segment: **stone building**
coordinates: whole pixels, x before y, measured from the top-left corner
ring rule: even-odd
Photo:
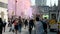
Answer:
[[[8,17],[7,8],[8,0],[0,0],[0,16],[4,21],[4,18],[7,22],[8,21]]]

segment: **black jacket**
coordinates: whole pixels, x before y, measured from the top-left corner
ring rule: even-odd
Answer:
[[[0,19],[0,33],[2,31],[3,27],[3,23],[1,17]]]

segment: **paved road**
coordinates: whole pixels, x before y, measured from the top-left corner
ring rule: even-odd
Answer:
[[[23,26],[21,34],[29,34],[28,29],[27,27],[25,30]],[[7,27],[6,30],[7,31],[2,33],[4,34],[13,34],[13,32],[9,32],[9,27]],[[19,32],[17,33],[19,34]],[[33,30],[33,32],[34,32],[34,31]]]
[[[22,30],[21,34],[30,34],[28,32],[28,28],[24,29],[23,27]],[[15,33],[9,32],[8,33],[9,29],[7,26],[6,30],[7,31],[2,33],[5,34],[13,34]],[[51,32],[47,33],[50,34],[55,34],[57,33]],[[34,34],[34,31],[31,33]],[[20,34],[19,31],[18,34]]]

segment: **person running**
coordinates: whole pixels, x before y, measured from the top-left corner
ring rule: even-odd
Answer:
[[[0,19],[0,34],[2,34],[3,27],[3,23],[1,17]]]

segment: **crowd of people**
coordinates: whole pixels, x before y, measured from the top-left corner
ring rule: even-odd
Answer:
[[[15,20],[10,20],[8,26],[10,26],[10,28],[9,32],[13,31],[11,32],[15,33],[14,32],[17,34],[17,32],[18,30],[21,34],[22,27],[25,26],[24,30],[25,28],[26,30],[27,25],[28,27],[29,34],[33,33],[32,32],[33,26],[35,30],[35,33],[38,34],[47,34],[47,23],[48,23],[46,18],[44,19],[39,18],[41,17],[37,17],[33,19],[34,18],[27,19],[23,19],[20,17],[18,18],[13,19]]]
[[[11,32],[11,31],[16,34],[18,34],[19,31],[20,33],[21,34],[22,27],[25,26],[24,30],[25,28],[26,30],[27,25],[28,27],[29,34],[32,34],[32,30],[34,26],[34,28],[35,34],[47,34],[47,23],[48,23],[46,18],[44,19],[39,18],[41,17],[37,17],[33,19],[34,18],[26,19],[22,19],[19,15],[19,18],[17,18],[13,19],[13,18],[8,21],[8,27],[10,27],[9,32]],[[5,19],[3,22],[1,18],[0,17],[0,29],[1,27],[0,32],[2,34],[2,31],[3,29],[5,33],[5,28],[6,24]],[[2,24],[3,24],[3,25],[2,26]]]

